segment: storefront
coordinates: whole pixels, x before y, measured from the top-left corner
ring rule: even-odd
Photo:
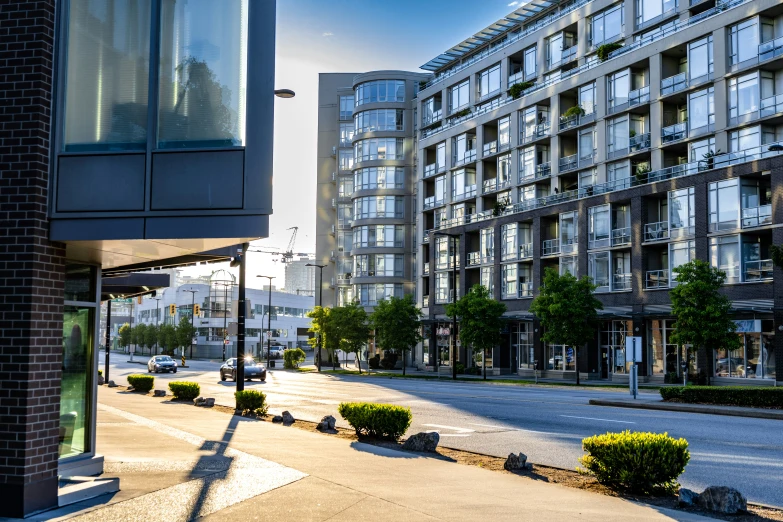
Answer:
[[[772,319],[743,319],[734,321],[737,325],[737,334],[740,338],[740,345],[738,349],[729,351],[722,349],[712,351],[713,360],[714,376],[720,378],[743,379],[766,379],[775,380],[776,376],[774,345],[774,325]]]

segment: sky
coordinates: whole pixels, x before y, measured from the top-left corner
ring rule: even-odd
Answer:
[[[316,160],[318,85],[318,73],[395,69],[422,72],[420,66],[458,43],[513,11],[518,2],[494,0],[395,0],[386,2],[377,0],[277,0],[276,88],[288,88],[297,92],[294,99],[275,99],[275,122],[273,214],[270,218],[270,237],[252,243],[251,247],[286,250],[291,234],[290,227],[299,226],[294,253],[315,253]],[[248,286],[257,287],[255,275],[275,276],[276,287],[284,287],[284,268],[277,255],[249,253],[247,264]],[[225,267],[221,264],[188,268],[184,272],[189,275],[208,274],[213,270]]]

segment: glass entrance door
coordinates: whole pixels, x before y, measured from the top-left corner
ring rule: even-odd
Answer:
[[[59,458],[76,456],[91,451],[90,445],[92,424],[89,420],[93,417],[92,406],[92,364],[93,358],[95,309],[90,307],[65,306],[63,322],[63,365],[61,387],[61,409],[59,443]]]

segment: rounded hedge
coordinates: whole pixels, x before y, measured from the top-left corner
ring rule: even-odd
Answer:
[[[153,389],[154,385],[154,377],[149,375],[143,374],[132,374],[127,376],[127,380],[130,386],[132,386],[135,391],[146,393]]]
[[[266,395],[262,392],[254,390],[235,391],[236,409],[244,411],[242,413],[251,412],[261,415],[265,415],[267,413],[268,405],[266,402]]]
[[[394,405],[363,402],[352,402],[348,403],[341,403],[338,408],[339,413],[355,430],[357,434],[365,434],[372,437],[386,438],[396,440],[403,436],[411,424],[412,416],[410,409]]]
[[[175,399],[191,400],[200,396],[200,387],[198,383],[187,381],[172,381],[168,386]]]
[[[703,404],[783,409],[783,388],[769,387],[729,386],[673,386],[660,388],[660,393],[664,401]]]

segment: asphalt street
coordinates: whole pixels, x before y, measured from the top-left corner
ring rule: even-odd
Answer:
[[[491,384],[405,379],[376,378],[297,372],[272,369],[266,382],[248,381],[245,388],[265,391],[272,412],[288,410],[297,418],[315,421],[328,414],[334,415],[340,426],[348,427],[336,411],[340,402],[354,400],[390,403],[410,407],[413,413],[413,423],[409,433],[438,430],[443,446],[500,456],[513,452],[524,452],[531,462],[571,469],[578,467],[578,458],[582,455],[581,440],[590,435],[621,430],[664,432],[688,440],[692,458],[680,480],[684,487],[700,491],[709,485],[727,485],[739,489],[753,502],[783,507],[783,438],[781,421],[773,420],[594,406],[588,404],[589,399],[627,396],[627,391],[616,389],[578,389],[543,387],[500,386]],[[219,362],[188,361],[189,368],[179,370],[177,374],[158,374],[156,388],[166,388],[164,381],[186,379],[200,382],[203,397],[215,397],[218,404],[232,405],[235,385],[232,381],[221,382],[218,375]],[[147,371],[144,366],[128,362],[128,355],[111,354],[110,378],[119,384],[127,384],[126,375]],[[638,400],[658,400],[658,392],[642,392]]]

